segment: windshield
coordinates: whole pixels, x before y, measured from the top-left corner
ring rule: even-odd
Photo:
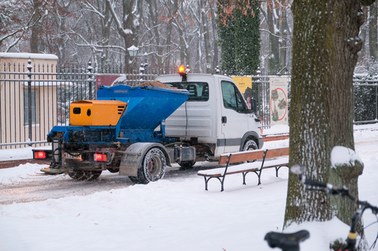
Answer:
[[[188,90],[189,94],[189,98],[188,101],[208,101],[209,97],[209,87],[208,83],[204,82],[174,82],[170,83],[164,83],[170,86],[175,87],[179,89],[184,89]]]

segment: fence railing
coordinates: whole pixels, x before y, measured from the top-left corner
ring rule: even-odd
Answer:
[[[353,82],[354,90],[354,124],[378,123],[378,78],[375,78],[366,76],[362,78],[354,78]],[[252,76],[253,81],[252,92],[256,101],[256,115],[260,118],[263,128],[268,128],[271,126],[270,91],[270,78],[273,76]],[[290,103],[290,80],[288,86],[288,99]]]
[[[378,80],[367,80],[355,79],[354,84],[354,124],[373,123],[378,123]]]
[[[91,100],[96,98],[97,87],[101,85],[110,85],[117,79],[125,83],[136,83],[154,79],[156,76],[152,74],[132,74],[106,73],[96,72],[90,64],[86,67],[57,68],[53,66],[45,65],[32,65],[30,59],[27,64],[11,64],[3,63],[0,68],[0,149],[23,147],[29,145],[38,146],[46,144],[46,136],[53,126],[58,125],[69,125],[69,106],[71,102],[81,100]]]
[[[47,65],[33,65],[29,62],[28,64],[4,64],[0,66],[0,149],[23,147],[27,145],[40,146],[46,142],[46,135],[54,125],[69,125],[69,106],[72,101],[95,99],[98,86],[120,82],[125,83],[137,83],[155,79],[156,75],[141,73],[137,74],[103,73],[91,65],[84,67],[72,67],[62,69]],[[367,123],[378,122],[378,80],[372,80],[356,79],[354,84],[355,100],[355,123]],[[270,76],[253,76],[252,95],[255,102],[256,115],[260,118],[264,128],[270,128],[271,122],[269,88]]]

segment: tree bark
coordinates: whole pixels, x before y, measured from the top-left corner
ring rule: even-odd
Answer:
[[[278,71],[280,67],[279,66],[280,61],[279,60],[280,53],[279,50],[279,37],[278,39],[279,34],[277,34],[276,30],[276,26],[274,16],[273,14],[275,6],[272,0],[267,0],[268,5],[267,16],[267,20],[269,31],[270,50],[269,61],[269,74],[276,74]]]
[[[354,149],[353,128],[353,73],[357,60],[357,53],[361,48],[362,43],[358,36],[359,29],[363,19],[359,0],[329,0],[325,1],[295,0],[293,6],[294,23],[293,44],[293,66],[291,91],[292,95],[290,117],[290,165],[301,164],[305,166],[305,175],[309,178],[324,182],[332,181],[335,173],[330,173],[331,161],[330,155],[333,147],[339,145]],[[293,222],[299,223],[312,220],[322,221],[329,220],[335,212],[342,220],[347,223],[347,219],[337,214],[342,205],[330,200],[325,194],[305,191],[303,186],[294,175],[290,173],[284,227],[289,226]],[[346,186],[352,187],[357,192],[357,179],[359,172],[352,171],[353,175],[342,180]],[[353,212],[349,211],[345,213],[350,218]]]
[[[116,23],[116,26],[118,33],[123,39],[124,46],[125,50],[133,45],[135,46],[138,45],[136,39],[134,23],[134,17],[133,8],[135,0],[122,0],[122,18],[119,18],[110,0],[106,0],[106,4],[107,4]],[[136,70],[138,67],[132,65],[131,62],[132,59],[127,51],[126,51],[124,55],[124,72],[130,72],[134,71],[137,72]]]
[[[212,40],[214,41],[218,41],[217,30],[216,11],[216,5],[214,2],[209,4],[211,15],[211,23],[213,32],[212,33]],[[212,68],[213,72],[219,65],[219,53],[218,46],[217,42],[213,42],[215,43],[212,43],[213,49]]]
[[[369,7],[369,46],[370,58],[372,61],[376,61],[378,58],[378,44],[377,17],[377,3],[375,3],[370,6]]]
[[[41,18],[43,13],[42,12],[43,1],[41,0],[34,0],[33,3],[33,9],[34,13],[33,17],[33,21],[32,21],[34,24],[31,29],[30,45],[30,49],[32,53],[41,53],[43,48],[42,47],[42,41],[41,36],[43,29],[42,30]]]

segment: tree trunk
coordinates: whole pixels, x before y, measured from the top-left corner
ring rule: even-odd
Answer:
[[[104,11],[103,10],[104,15],[103,19],[101,21],[101,36],[100,45],[104,47],[103,48],[101,54],[100,62],[102,67],[109,67],[111,63],[110,64],[109,55],[109,49],[105,47],[108,46],[110,41],[111,28],[112,20],[113,19],[109,8],[109,5],[105,3],[103,7]]]
[[[162,61],[163,50],[161,44],[161,40],[160,38],[161,36],[159,32],[158,25],[159,21],[158,20],[158,8],[156,4],[156,1],[152,1],[151,0],[147,1],[149,4],[149,17],[151,20],[151,27],[153,28],[150,28],[151,36],[153,39],[153,41],[156,46],[157,55],[155,58],[154,56],[155,60],[154,64],[156,68],[156,66],[161,66],[163,62]],[[152,62],[148,62],[153,68],[152,63]]]
[[[370,59],[374,61],[376,61],[378,58],[378,44],[377,25],[377,3],[372,4],[374,5],[369,6],[369,14],[370,12],[369,21],[369,43]]]
[[[287,20],[287,9],[288,3],[286,2],[281,8],[280,30],[280,33],[281,37],[279,41],[280,46],[279,51],[279,67],[280,65],[279,73],[281,74],[285,73],[288,69],[287,70],[288,63],[288,59],[287,55],[288,47],[289,32],[289,28]]]
[[[362,43],[358,36],[359,28],[362,23],[359,0],[324,1],[296,0],[293,5],[294,24],[293,43],[293,64],[291,94],[292,93],[290,117],[290,165],[301,164],[305,166],[305,175],[309,178],[324,182],[337,180],[334,172],[330,173],[331,161],[331,152],[334,146],[339,145],[354,149],[353,130],[353,85],[352,81],[354,68],[357,61],[357,53],[361,48]],[[342,206],[335,201],[330,202],[329,198],[322,193],[305,191],[302,185],[294,175],[290,173],[284,227],[289,226],[293,222],[299,223],[313,220],[322,221],[329,220],[334,213],[339,216],[342,221],[347,222],[352,214],[353,202],[348,202],[351,206],[345,214],[346,218],[338,213]],[[351,176],[344,176],[342,182],[357,192],[357,178],[360,171],[350,171]]]
[[[169,19],[167,29],[167,38],[166,42],[167,46],[167,51],[169,51],[169,52],[173,49],[172,42],[172,33],[175,16],[177,15],[178,7],[178,0],[174,0],[174,3],[168,6],[167,4],[167,6],[169,13],[170,18]],[[171,71],[171,62],[174,62],[174,54],[173,56],[171,52],[167,57],[165,63],[165,69],[164,67],[165,73],[170,73]]]
[[[42,27],[41,20],[40,20],[42,16],[42,9],[43,1],[41,0],[34,0],[33,3],[33,10],[34,12],[32,24],[33,23],[35,24],[31,27],[30,48],[31,52],[34,53],[41,53],[43,48],[41,48],[42,46],[42,37],[41,35],[43,30]]]
[[[267,0],[268,6],[267,16],[267,20],[269,31],[270,50],[269,63],[269,68],[268,73],[271,74],[275,74],[278,72],[279,68],[279,40],[278,38],[279,34],[277,34],[276,30],[278,29],[274,19],[274,15],[273,14],[275,6],[272,0]]]
[[[202,29],[204,45],[205,61],[205,72],[207,73],[211,73],[213,69],[211,69],[212,64],[211,62],[210,45],[210,30],[208,16],[209,18],[208,11],[209,13],[211,12],[211,8],[205,8],[201,6],[203,8],[200,9],[202,24]],[[210,2],[206,4],[210,5]],[[200,5],[202,5],[202,0],[201,3]]]
[[[214,41],[218,41],[217,30],[216,12],[216,8],[215,3],[213,7],[211,3],[209,3],[210,10],[209,10],[211,13],[211,17],[212,31],[213,29],[212,36],[213,34],[212,39]],[[212,47],[213,45],[213,52],[212,65],[212,69],[214,72],[217,67],[218,69],[219,59],[219,55],[218,46],[217,42],[213,42]]]

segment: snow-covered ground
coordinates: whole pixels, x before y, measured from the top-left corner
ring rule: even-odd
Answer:
[[[0,251],[11,251],[92,250],[162,250],[233,251],[254,250],[259,251],[270,250],[263,238],[268,231],[278,231],[282,229],[285,205],[288,172],[284,168],[280,171],[279,178],[275,177],[274,170],[265,170],[262,176],[262,185],[256,187],[256,178],[254,174],[247,175],[247,186],[243,186],[239,175],[227,176],[225,183],[225,192],[220,192],[219,182],[214,180],[209,183],[209,191],[205,191],[203,178],[190,171],[187,175],[168,175],[165,179],[146,185],[133,185],[86,194],[80,193],[74,194],[70,193],[60,198],[40,201],[24,200],[29,202],[0,204]],[[359,126],[355,132],[356,150],[366,166],[359,180],[360,198],[378,206],[378,166],[378,125],[366,127]],[[311,251],[328,250],[329,240],[347,236],[348,227],[337,220],[325,223],[309,223],[296,227],[300,229],[304,228],[310,231],[311,237],[301,245],[302,250]],[[45,183],[71,179],[65,175],[55,176],[40,176],[39,171],[42,165],[26,164],[14,168],[0,169],[0,189],[6,188],[13,184],[34,181]],[[22,151],[0,151],[0,159],[27,157],[31,149]],[[98,182],[105,179],[116,179],[115,174],[105,173]],[[78,190],[89,182],[72,182]],[[376,234],[378,226],[376,225],[365,231],[370,234]],[[267,143],[276,146],[289,144],[285,141]],[[13,196],[11,190],[7,196]],[[44,192],[36,190],[35,193]]]

